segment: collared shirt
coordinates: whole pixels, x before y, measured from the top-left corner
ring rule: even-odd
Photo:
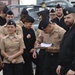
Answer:
[[[17,19],[16,24],[22,27],[24,26],[23,22],[19,20],[18,21]]]
[[[9,56],[15,54],[16,53],[21,49],[25,48],[24,44],[23,39],[18,36],[18,35],[15,34],[11,37],[8,35],[2,38],[1,45],[1,50],[5,50],[3,51],[6,52]],[[18,56],[17,58],[15,58],[17,62],[16,63],[24,62],[22,55]],[[4,57],[4,61],[2,62],[7,63],[11,63],[6,59]]]
[[[41,30],[39,29],[37,29],[36,34],[36,38],[40,36],[41,36]]]
[[[37,41],[43,43],[41,42],[45,43],[50,44],[50,43],[54,45],[52,46],[57,48],[57,52],[58,51],[60,44],[61,41],[64,33],[65,33],[65,30],[59,26],[55,24],[54,27],[54,29],[48,34],[47,34],[42,31],[41,32],[41,37],[40,35],[37,39]]]
[[[16,24],[22,27],[24,26],[24,23],[22,21],[18,20],[17,19]],[[31,28],[35,31],[33,24]]]

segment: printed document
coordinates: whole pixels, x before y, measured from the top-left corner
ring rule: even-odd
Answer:
[[[53,45],[50,43],[51,44],[41,43],[41,47],[49,47]]]

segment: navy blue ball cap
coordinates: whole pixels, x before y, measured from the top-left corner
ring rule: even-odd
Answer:
[[[49,18],[48,17],[44,17],[40,22],[38,28],[42,30],[46,28],[50,22],[49,23]]]
[[[23,8],[21,12],[21,14],[27,15],[28,13],[29,12],[25,9],[27,8]]]
[[[27,21],[33,23],[35,21],[34,18],[27,14],[25,18],[26,20]]]
[[[64,16],[65,16],[71,13],[75,13],[75,7],[68,7],[64,9],[63,8],[63,12]]]
[[[11,15],[15,14],[10,10],[9,9],[6,13],[6,14]]]
[[[6,6],[4,6],[2,11],[3,11],[4,14],[6,14],[6,12],[10,9]]]
[[[58,5],[57,3],[56,8],[62,8],[62,7],[59,3]]]
[[[37,13],[38,16],[42,16],[49,15],[49,10],[47,9],[44,10]]]
[[[16,28],[16,24],[14,20],[9,20],[7,23],[7,25],[14,25]]]

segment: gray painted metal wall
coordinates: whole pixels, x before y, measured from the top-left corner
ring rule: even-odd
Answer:
[[[38,5],[44,1],[51,1],[49,0],[37,0],[37,5]]]

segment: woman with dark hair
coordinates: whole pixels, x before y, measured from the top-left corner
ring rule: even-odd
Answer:
[[[7,23],[7,25],[8,35],[3,37],[1,43],[1,53],[4,58],[3,59],[4,66],[3,71],[3,75],[23,75],[23,63],[24,61],[22,56],[23,52],[24,45],[23,40],[23,38],[19,37],[16,33],[15,35],[16,28],[16,24],[13,20],[9,20]]]
[[[23,28],[22,26],[23,33],[23,37],[24,43],[26,47],[25,51],[24,49],[23,57],[25,61],[24,66],[24,75],[33,75],[32,63],[33,59],[32,57],[32,53],[30,52],[33,47],[34,49],[34,44],[36,39],[34,30],[31,28],[34,21],[34,20],[31,16],[27,15],[26,14],[26,18]]]

